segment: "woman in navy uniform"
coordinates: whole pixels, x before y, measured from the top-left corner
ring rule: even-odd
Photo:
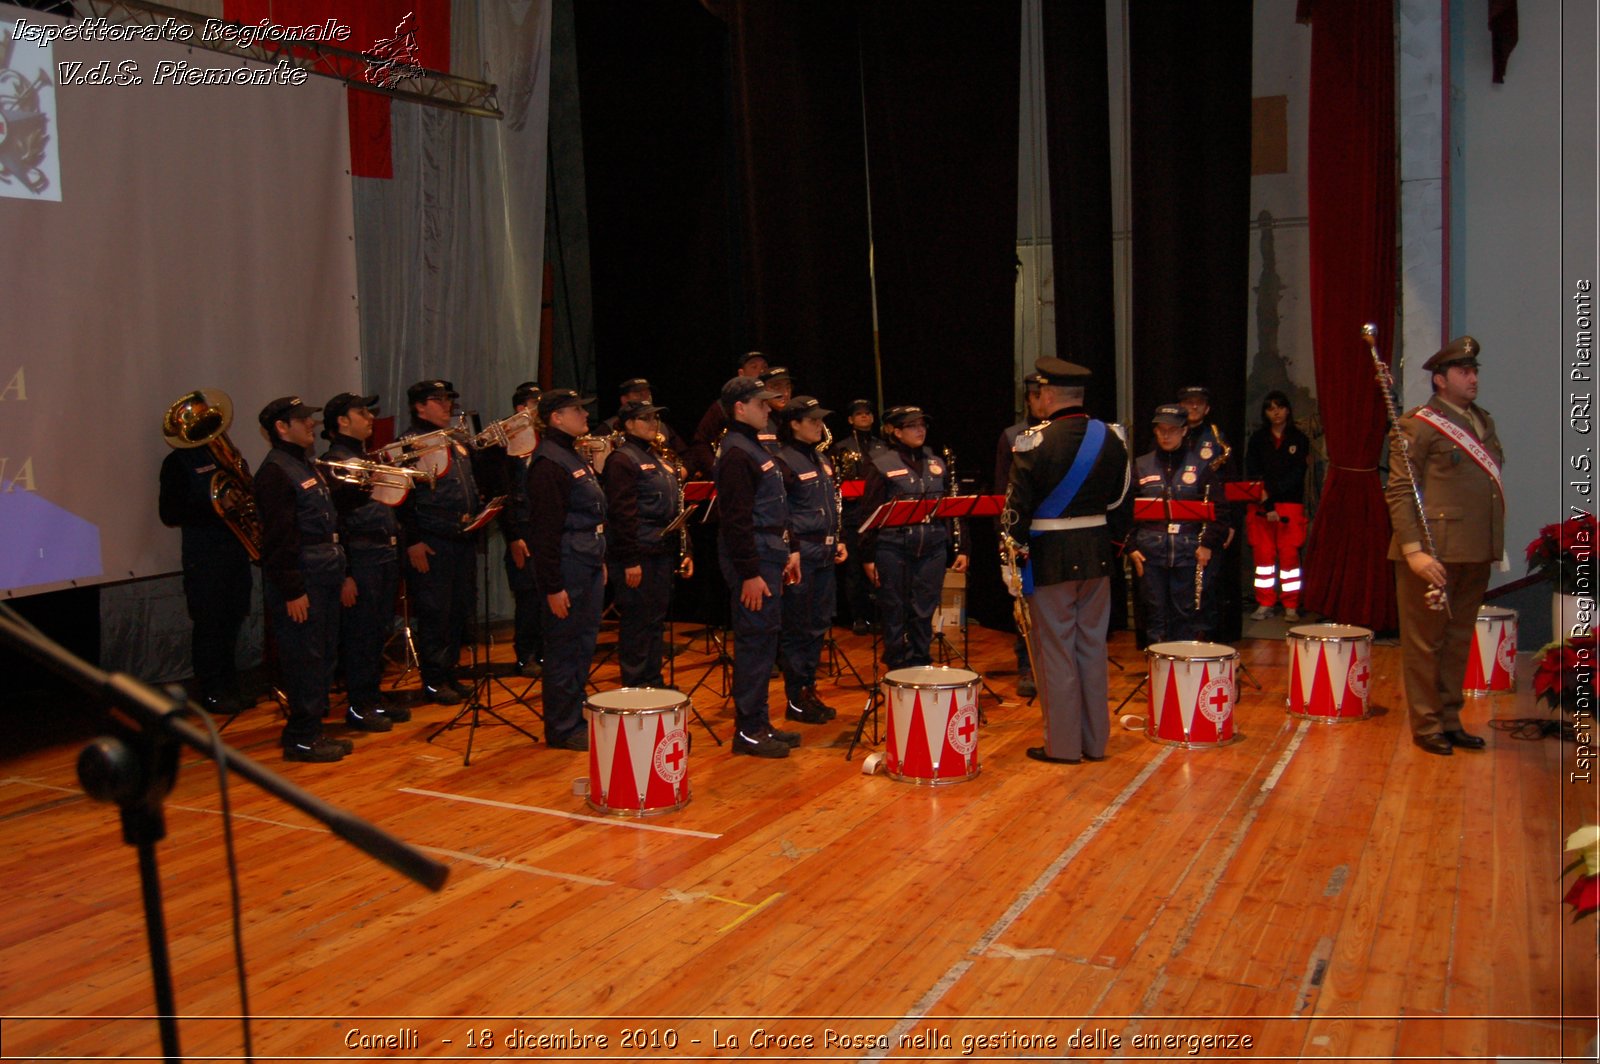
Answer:
[[[778,455],[783,465],[792,536],[801,556],[801,580],[783,587],[780,662],[786,689],[786,719],[806,723],[824,723],[838,716],[835,710],[822,702],[816,690],[816,677],[821,653],[836,608],[836,565],[844,563],[849,553],[840,537],[839,505],[832,462],[819,451],[824,432],[824,419],[831,411],[821,408],[818,399],[798,395],[789,401],[780,433],[786,439]]]
[[[949,562],[953,530],[943,521],[869,530],[861,535],[860,548],[865,559],[863,569],[876,590],[884,640],[883,659],[889,670],[931,664],[932,617],[942,595],[944,570]],[[928,417],[919,406],[896,406],[883,416],[889,447],[874,456],[868,465],[862,510],[870,516],[884,503],[900,498],[935,497],[947,494],[948,472],[943,461],[925,446]],[[967,554],[955,554],[952,569],[964,573],[968,564]]]
[[[411,491],[399,513],[407,560],[405,577],[414,626],[424,695],[438,704],[462,703],[469,694],[454,677],[475,600],[474,535],[465,529],[481,507],[471,454],[464,443],[454,439],[446,444],[450,451],[449,469],[430,486]],[[417,382],[407,390],[413,416],[405,436],[423,435],[451,426],[458,394],[448,380],[432,379]]]
[[[740,376],[725,382],[720,397],[728,425],[714,469],[718,514],[719,567],[730,591],[734,652],[732,686],[737,732],[730,745],[733,753],[766,758],[784,758],[800,741],[800,735],[771,727],[769,707],[769,679],[778,654],[782,624],[781,594],[784,582],[799,577],[800,557],[788,543],[789,512],[781,465],[766,449],[759,438],[767,433],[769,414],[768,401],[776,395],[752,377]]]
[[[383,732],[411,718],[411,709],[384,701],[380,692],[384,648],[392,623],[399,576],[398,553],[398,526],[392,507],[372,499],[368,489],[339,482],[336,477],[329,480],[339,521],[340,541],[347,559],[347,575],[341,588],[340,653],[349,699],[345,722],[361,731]],[[334,461],[367,460],[366,443],[371,437],[379,397],[341,393],[326,401],[322,436],[331,442],[323,458]]]
[[[616,418],[624,433],[623,442],[606,458],[603,473],[607,510],[607,558],[613,597],[620,619],[618,655],[622,683],[626,686],[665,687],[662,670],[664,629],[673,579],[678,563],[679,535],[664,536],[664,529],[680,513],[679,476],[653,449],[654,438],[662,424],[660,416],[666,409],[641,400],[623,404]]]
[[[1229,528],[1219,511],[1213,520],[1140,519],[1137,514],[1127,553],[1138,576],[1144,628],[1150,643],[1205,639],[1211,627],[1206,618],[1215,617],[1215,599],[1220,565],[1209,564],[1228,540]],[[1184,447],[1185,410],[1176,404],[1157,407],[1153,419],[1157,447],[1137,460],[1134,470],[1134,499],[1208,502],[1220,509],[1222,485],[1212,465]],[[1201,603],[1196,608],[1196,566],[1201,566]]]
[[[346,558],[338,541],[337,516],[328,484],[310,459],[318,410],[293,396],[272,400],[261,412],[258,420],[273,444],[253,480],[253,491],[262,525],[262,554],[266,615],[277,640],[281,673],[289,704],[282,740],[286,761],[337,762],[348,752],[348,745],[322,736],[322,720],[329,708],[328,695],[337,648],[341,588],[346,576]]]
[[[529,547],[539,589],[545,598],[544,637],[546,660],[543,676],[545,740],[551,748],[581,751],[588,749],[588,735],[582,715],[585,686],[600,627],[606,571],[606,497],[598,476],[585,457],[575,451],[575,440],[588,430],[587,401],[568,388],[542,392],[538,409],[546,426],[527,473],[527,493],[532,502]]]

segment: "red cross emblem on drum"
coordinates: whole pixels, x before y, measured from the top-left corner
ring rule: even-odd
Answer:
[[[964,757],[969,756],[977,748],[977,714],[973,705],[967,704],[957,706],[947,726],[947,740],[954,751]]]
[[[689,698],[673,689],[625,688],[595,693],[585,702],[585,715],[589,717],[590,767],[588,805],[596,811],[613,815],[644,816],[679,810],[689,801],[688,766],[688,740],[685,715]]]
[[[1292,627],[1287,636],[1290,664],[1287,704],[1288,713],[1294,717],[1329,722],[1360,720],[1372,715],[1368,699],[1371,677],[1371,646],[1373,634],[1368,628],[1328,623]]]
[[[1483,606],[1478,612],[1463,685],[1465,691],[1475,694],[1511,692],[1516,690],[1515,674],[1517,645],[1517,617],[1515,611],[1501,607]]]
[[[1226,645],[1189,641],[1158,643],[1146,648],[1149,698],[1145,734],[1150,741],[1193,748],[1225,745],[1239,739],[1234,730],[1234,672],[1239,654]]]
[[[885,755],[885,774],[895,781],[939,785],[973,779],[979,772],[978,744],[979,736],[976,707],[981,678],[968,670],[928,666],[889,671],[882,682],[889,716]]]
[[[687,773],[687,734],[684,729],[678,728],[666,732],[657,743],[653,756],[653,766],[656,772],[666,783],[675,786],[683,780]]]
[[[1232,702],[1231,683],[1220,679],[1216,679],[1207,684],[1202,690],[1200,698],[1199,709],[1204,717],[1219,726],[1232,715]]]

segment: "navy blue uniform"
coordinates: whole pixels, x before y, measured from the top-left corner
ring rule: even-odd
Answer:
[[[164,460],[160,473],[159,515],[164,525],[181,528],[182,584],[192,628],[192,667],[196,685],[195,698],[210,704],[237,699],[236,649],[239,633],[250,610],[252,586],[249,556],[236,536],[219,517],[210,499],[210,484],[219,467],[209,448],[174,449]]]
[[[566,618],[557,618],[546,603],[543,616],[546,659],[543,681],[545,739],[556,747],[575,741],[585,727],[582,715],[585,686],[598,635],[603,605],[607,510],[604,490],[590,463],[574,450],[574,437],[552,427],[535,450],[527,478],[527,495],[538,503],[532,509],[529,546],[539,592],[545,597],[566,590],[570,604]]]
[[[799,707],[805,706],[805,692],[815,686],[819,659],[836,608],[836,558],[840,517],[832,464],[811,447],[791,442],[778,453],[784,467],[791,534],[801,556],[801,581],[783,588],[780,659],[789,705]]]
[[[860,544],[863,555],[877,566],[879,617],[884,639],[883,660],[889,670],[931,664],[932,616],[940,601],[951,536],[948,523],[941,520],[922,524],[870,530],[862,534]],[[868,516],[884,503],[901,498],[929,497],[947,494],[945,463],[925,446],[914,452],[902,446],[891,446],[876,454],[869,463],[862,507]]]
[[[532,462],[532,454],[513,458],[502,451],[507,482],[507,499],[500,517],[500,526],[506,546],[504,561],[509,586],[514,602],[513,643],[517,662],[524,664],[543,661],[543,604],[531,560],[525,558],[520,568],[512,556],[510,543],[520,540],[526,547],[530,542],[532,505],[527,492],[527,474]]]
[[[263,528],[262,557],[266,610],[277,641],[282,679],[289,703],[282,744],[310,747],[321,735],[321,721],[329,709],[328,695],[337,649],[340,606],[339,590],[346,574],[346,557],[339,541],[337,515],[327,481],[297,445],[276,441],[254,479],[254,493]],[[296,622],[288,615],[286,604],[303,596],[310,598],[305,622]]]
[[[1159,448],[1140,457],[1134,467],[1134,498],[1212,501],[1218,507],[1217,521],[1138,521],[1126,546],[1145,555],[1144,574],[1140,581],[1140,600],[1144,610],[1144,627],[1150,643],[1204,639],[1217,628],[1217,584],[1222,567],[1217,556],[1204,569],[1200,609],[1195,607],[1195,572],[1198,548],[1204,546],[1217,555],[1229,536],[1220,477],[1192,451],[1163,452]]]
[[[331,490],[339,521],[340,541],[345,550],[349,576],[355,581],[357,596],[355,604],[342,610],[340,625],[340,653],[352,710],[363,713],[381,706],[380,686],[384,645],[392,624],[399,577],[398,524],[392,507],[373,500],[367,489],[333,482]],[[324,457],[330,460],[367,460],[363,443],[351,437],[335,434]]]
[[[875,595],[861,568],[863,562],[872,560],[860,552],[858,527],[871,513],[863,510],[861,496],[843,499],[842,533],[849,555],[838,576],[852,622],[864,623],[876,618]],[[882,438],[871,432],[853,430],[836,441],[832,453],[833,462],[843,478],[859,480],[865,477],[867,464],[873,456],[886,447]]]
[[[482,505],[472,469],[470,452],[461,443],[451,443],[450,469],[430,487],[423,483],[410,493],[399,511],[404,547],[425,543],[433,552],[428,558],[429,571],[423,574],[407,563],[405,578],[423,684],[434,689],[453,681],[475,601],[474,536],[463,530]],[[436,426],[413,420],[406,435],[417,435],[436,431]]]
[[[764,448],[755,429],[741,422],[731,422],[713,471],[720,519],[718,528],[719,566],[730,591],[735,652],[732,681],[737,726],[740,734],[752,741],[762,740],[770,726],[768,684],[778,651],[782,624],[782,574],[790,553],[786,531],[790,520],[781,464]],[[759,575],[772,592],[755,611],[746,608],[739,598],[743,581]]]
[[[664,624],[668,610],[672,580],[678,561],[679,536],[663,536],[664,529],[679,513],[679,487],[676,472],[661,462],[645,440],[630,435],[606,460],[603,477],[607,506],[607,558],[613,598],[620,617],[618,656],[622,683],[626,686],[664,686],[662,670]],[[625,569],[637,566],[642,570],[638,587],[628,588]]]

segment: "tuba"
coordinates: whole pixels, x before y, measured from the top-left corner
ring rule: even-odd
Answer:
[[[219,517],[241,543],[252,561],[260,561],[262,529],[252,493],[252,479],[244,459],[226,434],[232,419],[231,398],[219,389],[193,391],[170,405],[163,418],[162,432],[165,443],[176,449],[208,448],[219,467],[211,478],[209,492],[212,505]]]
[[[670,473],[676,490],[677,504],[677,516],[682,514],[686,504],[683,484],[687,474],[675,452],[669,447],[664,433],[657,430],[650,442],[650,449],[664,468]],[[679,530],[679,543],[678,562],[674,572],[683,580],[692,577],[694,569],[691,538],[686,522]]]

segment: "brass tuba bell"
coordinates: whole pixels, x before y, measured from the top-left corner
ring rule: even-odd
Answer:
[[[246,462],[226,434],[233,416],[231,398],[218,388],[187,393],[169,407],[162,419],[162,434],[166,443],[176,449],[208,448],[219,466],[210,481],[209,494],[213,507],[223,522],[242,544],[253,562],[260,559],[262,530],[253,497],[251,476]]]

